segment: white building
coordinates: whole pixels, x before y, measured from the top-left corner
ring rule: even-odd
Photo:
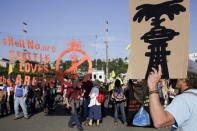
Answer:
[[[105,74],[103,70],[97,70],[93,69],[92,72],[91,80],[93,81],[97,79],[98,80],[102,82],[106,81],[105,80]]]
[[[192,53],[190,54],[189,55],[189,60],[188,71],[195,73],[197,73],[197,53]]]
[[[194,62],[197,62],[197,53],[190,53],[189,55],[189,59]]]
[[[6,68],[8,63],[10,62],[8,61],[10,60],[6,59],[0,57],[0,66]]]

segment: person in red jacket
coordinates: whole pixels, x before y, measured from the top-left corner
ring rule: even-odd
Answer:
[[[78,85],[78,79],[74,79],[72,82],[72,87],[69,87],[67,90],[66,97],[65,95],[66,104],[68,109],[71,108],[71,115],[70,119],[68,123],[68,125],[71,129],[74,125],[76,125],[79,131],[82,131],[83,129],[83,128],[80,121],[78,117],[78,110],[80,107],[80,98],[83,97],[84,93],[80,87]]]

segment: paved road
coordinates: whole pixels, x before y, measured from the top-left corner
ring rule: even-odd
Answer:
[[[42,112],[40,112],[34,115],[28,120],[22,118],[18,120],[13,120],[14,116],[14,115],[7,116],[0,119],[0,130],[3,131],[77,131],[76,127],[72,128],[68,128],[67,125],[67,121],[68,123],[69,116],[66,116],[66,114],[64,110],[63,111],[63,107],[59,106],[56,111],[48,115]],[[84,131],[169,131],[169,129],[167,128],[158,129],[150,128],[130,127],[126,127],[122,124],[118,124],[120,125],[116,127],[113,126],[113,119],[111,116],[107,116],[103,119],[103,123],[98,127],[96,126],[90,127],[84,126]]]

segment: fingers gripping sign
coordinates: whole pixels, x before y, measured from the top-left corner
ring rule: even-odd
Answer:
[[[160,64],[158,70],[158,71],[154,68],[151,69],[154,71],[150,72],[148,79],[147,83],[148,82],[149,91],[154,90],[156,90],[156,86],[160,79],[161,79],[162,73],[162,69]]]

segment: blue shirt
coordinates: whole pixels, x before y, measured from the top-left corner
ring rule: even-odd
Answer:
[[[196,96],[192,94],[187,93],[183,93],[183,94],[176,96],[172,102],[169,106],[167,106],[165,110],[171,114],[175,119],[181,131],[197,131],[197,96]],[[197,90],[193,89],[191,89],[184,92],[192,92],[196,94],[197,94]]]
[[[2,90],[7,92],[7,86],[4,86],[3,88],[4,89]]]
[[[23,95],[21,96],[24,96],[22,97],[27,96],[29,86],[25,85],[24,86],[22,85],[16,85],[15,88],[15,92],[14,90],[16,96],[16,92],[17,86],[22,86],[23,92],[22,90]]]

